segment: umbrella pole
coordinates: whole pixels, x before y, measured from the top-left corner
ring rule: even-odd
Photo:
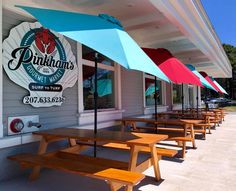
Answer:
[[[197,119],[198,117],[199,113],[198,115],[199,109],[198,110],[199,105],[199,96],[198,91],[199,93],[199,87],[197,85],[197,94],[196,98],[197,102]]]
[[[98,96],[97,89],[97,66],[98,58],[98,54],[99,53],[95,52],[95,72],[94,87],[95,85],[94,90],[94,133],[96,136],[97,132],[97,100]],[[96,141],[94,141],[94,157],[96,157],[96,148],[97,146]]]
[[[181,95],[182,103],[182,114],[184,114],[184,91],[183,82],[181,88],[182,86],[182,97]]]
[[[157,121],[157,78],[155,75],[155,92],[154,96],[155,102],[155,121]],[[156,132],[157,134],[157,125],[155,125]]]

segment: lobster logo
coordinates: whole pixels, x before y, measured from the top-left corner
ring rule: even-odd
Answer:
[[[49,30],[42,27],[41,26],[40,30],[35,32],[35,43],[38,49],[43,53],[51,54],[55,49],[56,44],[54,35],[52,33],[51,34]]]

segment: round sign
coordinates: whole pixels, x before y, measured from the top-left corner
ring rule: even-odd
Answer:
[[[55,105],[61,105],[65,99],[62,95],[63,90],[74,85],[77,79],[77,65],[69,43],[63,36],[43,27],[39,22],[33,23],[24,22],[11,30],[8,38],[3,43],[3,65],[4,69],[11,80],[29,91],[30,95],[23,98],[23,103],[38,107],[47,107]]]

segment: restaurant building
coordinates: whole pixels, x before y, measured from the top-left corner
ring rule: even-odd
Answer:
[[[120,20],[125,29],[141,47],[154,48],[166,48],[177,58],[185,64],[192,64],[199,71],[203,71],[216,78],[230,78],[232,71],[230,63],[214,30],[199,0],[185,0],[181,1],[163,0],[126,0],[122,1],[112,0],[108,1],[104,0],[94,1],[89,0],[77,1],[39,1],[29,0],[24,2],[19,0],[8,1],[0,0],[0,49],[0,80],[0,181],[20,174],[12,163],[7,161],[6,157],[17,152],[34,151],[37,147],[37,137],[32,136],[31,132],[39,130],[62,127],[93,128],[94,114],[93,110],[94,50],[68,38],[43,28],[32,16],[15,6],[20,5],[53,9],[97,15],[101,13],[105,13],[113,16]],[[98,67],[98,128],[107,128],[118,124],[117,119],[128,116],[149,115],[154,112],[154,95],[150,88],[154,83],[154,77],[148,74],[132,70],[127,70],[104,56],[100,55]],[[181,86],[158,80],[158,112],[181,108]],[[194,85],[184,85],[184,108],[196,107],[196,98],[200,93]],[[32,64],[25,64],[32,61]]]

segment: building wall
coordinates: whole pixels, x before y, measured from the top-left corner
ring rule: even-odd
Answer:
[[[135,115],[139,115],[144,114],[143,91],[143,75],[141,72],[135,71],[125,70],[127,69],[122,68],[121,73],[121,89],[122,105],[122,109],[124,109],[125,110],[123,114],[124,117],[129,116]]]
[[[7,159],[7,155],[8,156],[18,153],[26,152],[35,153],[38,147],[38,143],[22,144],[22,143],[26,136],[22,136],[19,139],[19,135],[6,137],[7,133],[7,125],[8,117],[16,116],[39,115],[39,120],[42,125],[42,129],[46,129],[60,127],[65,127],[70,126],[77,125],[78,101],[78,87],[77,83],[71,88],[66,89],[63,93],[66,99],[65,103],[60,107],[39,108],[35,108],[29,105],[24,105],[22,101],[23,97],[27,95],[28,91],[21,87],[17,85],[9,79],[4,70],[3,73],[3,115],[4,140],[6,141],[11,139],[13,142],[17,140],[13,145],[18,143],[20,145],[17,146],[0,149],[0,181],[6,180],[20,175],[25,172],[20,170],[19,166],[15,163]],[[35,22],[32,20],[7,10],[3,10],[3,22],[2,26],[3,30],[3,34],[2,36],[3,40],[8,37],[11,28],[16,26],[25,21],[30,22]],[[77,56],[77,51],[76,42],[68,39],[75,57]],[[54,148],[58,146],[58,144],[54,144]],[[3,145],[1,143],[1,147],[4,147],[4,142]]]
[[[29,94],[28,91],[17,85],[9,79],[4,70],[3,72],[3,117],[4,135],[8,134],[7,133],[7,121],[8,117],[16,116],[39,115],[39,119],[43,129],[71,126],[77,124],[77,107],[78,101],[77,96],[78,98],[77,83],[71,88],[67,88],[63,93],[63,97],[64,95],[66,99],[61,107],[55,107],[57,106],[46,108],[35,108],[29,105],[22,104],[23,97]],[[25,21],[34,22],[34,21],[10,11],[6,10],[3,10],[3,40],[9,36],[10,29],[21,23]],[[69,39],[68,40],[71,46],[73,52],[76,58],[77,52],[76,42]]]

